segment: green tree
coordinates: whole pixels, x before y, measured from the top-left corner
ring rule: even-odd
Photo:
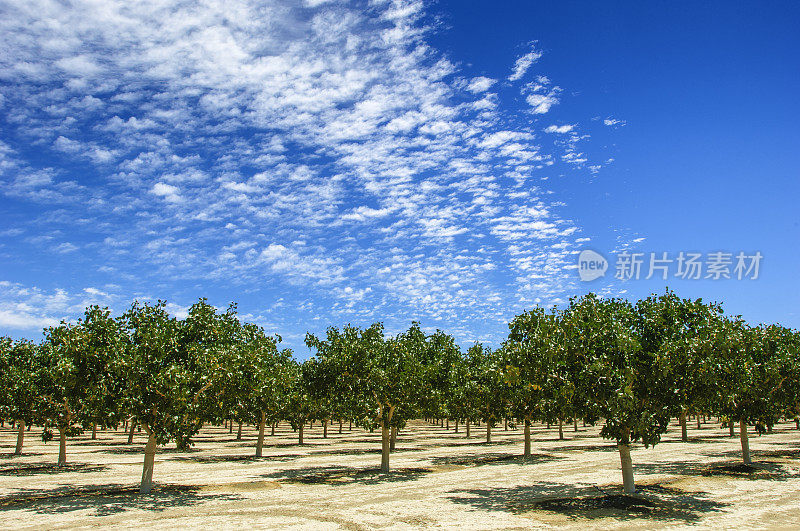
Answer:
[[[26,340],[13,341],[9,338],[3,336],[0,340],[0,418],[15,420],[18,432],[14,455],[20,455],[22,451],[26,426],[31,425],[34,421],[40,401],[40,394],[37,380],[41,369],[37,345]]]
[[[789,344],[789,330],[776,325],[751,327],[739,318],[718,319],[718,327],[712,350],[717,392],[716,408],[719,414],[739,423],[743,463],[750,464],[751,460],[747,427],[752,424],[758,433],[764,433],[776,423],[781,413],[782,394],[791,389],[785,370]]]
[[[473,416],[468,420],[476,421],[480,420],[486,423],[486,444],[491,443],[491,430],[495,423],[508,413],[508,389],[505,381],[503,364],[497,353],[477,342],[466,352],[467,382],[465,397],[470,405]]]
[[[125,409],[147,433],[148,439],[145,451],[140,492],[147,493],[151,490],[156,447],[174,440],[180,449],[191,446],[191,438],[212,415],[219,398],[213,391],[226,375],[229,329],[235,319],[232,307],[226,314],[218,315],[214,308],[202,299],[190,308],[188,318],[183,323],[168,314],[163,300],[153,305],[136,303],[123,315],[122,320],[128,333],[127,347],[117,361],[115,369],[124,380],[122,399]]]
[[[671,394],[675,400],[676,412],[681,424],[682,441],[688,441],[687,412],[709,411],[711,402],[716,394],[710,363],[716,330],[716,321],[723,311],[718,304],[707,304],[699,299],[693,301],[679,298],[674,292],[667,290],[662,296],[653,295],[636,303],[637,333],[643,350],[666,361],[667,377],[672,386]]]
[[[530,426],[533,420],[559,423],[559,437],[563,438],[563,420],[575,415],[575,384],[564,344],[564,335],[561,325],[560,314],[555,310],[548,312],[541,308],[536,308],[514,318],[509,325],[509,337],[500,351],[504,368],[504,378],[508,386],[509,401],[512,415],[524,421],[524,457],[529,458],[531,454]]]
[[[293,360],[286,367],[286,382],[288,386],[288,391],[284,404],[282,415],[290,424],[293,430],[298,432],[298,444],[303,446],[305,424],[318,418],[317,400],[314,395],[314,387],[319,383],[315,361],[308,360],[301,364]]]
[[[605,438],[616,440],[621,460],[624,490],[627,494],[635,492],[635,487],[630,450],[631,443],[640,440],[646,447],[657,444],[665,431],[676,403],[667,377],[668,373],[666,359],[659,354],[642,350],[636,331],[636,315],[630,303],[620,299],[602,299],[592,293],[579,299],[572,299],[564,315],[565,343],[569,357],[577,361],[574,375],[576,391],[586,399],[589,414],[596,414],[606,420],[600,434]]]
[[[349,325],[340,330],[332,327],[328,329],[324,341],[309,333],[306,337],[306,344],[316,351],[316,361],[319,365],[318,372],[325,380],[328,387],[340,396],[347,396],[348,410],[353,411],[356,424],[368,429],[381,428],[382,442],[381,473],[389,473],[390,431],[395,414],[410,413],[421,398],[422,365],[415,352],[416,331],[413,326],[409,333],[388,340],[384,338],[382,323],[377,323],[363,330]]]
[[[80,433],[91,425],[114,426],[117,420],[119,382],[112,370],[112,365],[122,349],[123,337],[118,322],[111,317],[108,309],[91,306],[85,310],[85,317],[72,326],[64,322],[58,326],[48,328],[45,332],[46,337],[41,350],[42,358],[41,369],[37,378],[42,400],[39,405],[39,415],[45,425],[46,435],[51,425],[59,431],[59,466],[66,466],[66,438]]]

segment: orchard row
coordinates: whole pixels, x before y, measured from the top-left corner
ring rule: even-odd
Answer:
[[[148,434],[140,492],[150,492],[156,447],[174,441],[179,448],[187,448],[203,425],[227,421],[251,424],[258,429],[256,456],[262,456],[265,427],[288,420],[302,442],[304,424],[310,421],[346,421],[370,430],[382,430],[381,472],[389,473],[389,458],[395,433],[411,418],[444,418],[465,424],[485,422],[488,443],[493,425],[506,418],[524,427],[524,457],[531,454],[530,423],[602,422],[601,436],[617,441],[625,492],[635,492],[630,445],[638,440],[646,446],[657,444],[672,418],[680,419],[685,441],[687,414],[718,415],[732,430],[739,426],[744,463],[749,463],[748,425],[763,433],[781,418],[797,418],[800,413],[800,333],[778,325],[750,326],[738,317],[725,316],[719,305],[683,299],[669,291],[634,303],[589,295],[571,300],[563,309],[534,308],[512,319],[507,339],[494,351],[477,343],[463,353],[452,336],[440,331],[427,335],[416,322],[406,331],[388,338],[379,322],[367,328],[329,328],[323,338],[308,333],[306,343],[315,354],[302,364],[260,327],[239,321],[234,304],[222,313],[201,298],[182,320],[168,314],[164,303],[134,304],[122,315],[114,318],[107,309],[91,306],[77,323],[47,328],[40,343],[0,337],[0,419],[18,423],[17,453],[21,453],[26,425],[42,425],[45,440],[59,436],[59,466],[67,463],[67,439],[91,427],[140,426]]]

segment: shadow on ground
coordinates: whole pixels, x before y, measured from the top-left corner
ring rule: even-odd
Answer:
[[[550,482],[539,482],[531,485],[506,488],[454,490],[448,498],[455,503],[470,505],[477,509],[508,512],[518,514],[540,511],[560,514],[572,518],[584,518],[589,519],[611,517],[623,519],[640,519],[674,521],[689,523],[697,521],[706,513],[720,511],[728,505],[711,500],[705,492],[687,492],[657,485],[642,486],[636,495],[623,495],[618,487],[575,486]]]
[[[306,467],[265,474],[261,476],[287,483],[318,484],[336,485],[359,484],[371,485],[392,482],[400,482],[416,480],[426,475],[438,471],[435,467],[428,468],[420,467],[398,468],[393,469],[387,474],[381,473],[379,468],[360,468],[340,466],[319,466],[317,467]]]
[[[769,480],[784,481],[794,479],[800,479],[800,473],[792,467],[782,463],[767,461],[755,461],[750,465],[746,465],[739,461],[721,461],[706,463],[671,461],[667,462],[645,463],[638,463],[634,465],[634,472],[648,474],[664,474],[690,476],[723,476],[753,480]]]
[[[230,494],[202,494],[199,488],[186,486],[172,485],[156,486],[150,494],[140,495],[137,487],[111,484],[98,486],[73,488],[60,488],[51,490],[35,489],[23,489],[13,495],[0,497],[0,512],[14,510],[26,510],[42,514],[55,514],[86,510],[93,510],[93,516],[104,516],[132,509],[155,511],[161,511],[171,508],[195,505],[213,499],[221,499],[230,500],[239,499],[239,496]]]
[[[167,460],[182,461],[190,461],[202,463],[240,462],[282,461],[287,461],[308,456],[308,454],[279,454],[275,455],[264,455],[261,457],[256,457],[253,455],[227,455],[193,456],[176,456],[168,457]]]
[[[551,454],[537,453],[532,454],[527,460],[517,453],[499,453],[495,454],[472,455],[458,456],[436,457],[430,458],[431,463],[435,465],[455,465],[474,466],[515,463],[516,464],[533,464],[557,460],[566,459],[564,457]]]
[[[26,476],[44,474],[75,473],[86,473],[103,471],[109,467],[102,465],[94,465],[82,463],[68,464],[64,466],[59,466],[53,463],[47,464],[23,464],[13,467],[0,467],[0,476]]]

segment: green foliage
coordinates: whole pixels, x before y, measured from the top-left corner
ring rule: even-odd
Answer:
[[[576,391],[576,360],[565,347],[565,334],[561,314],[554,310],[548,313],[540,307],[515,317],[509,325],[509,338],[499,352],[504,368],[504,379],[507,385],[511,412],[515,417],[546,422],[554,422],[579,415],[580,397]]]
[[[191,438],[218,409],[219,396],[214,393],[224,387],[222,383],[230,374],[229,357],[237,323],[233,306],[222,315],[202,299],[190,308],[188,318],[182,322],[168,315],[163,300],[153,305],[134,303],[121,319],[127,332],[127,346],[115,362],[116,375],[124,379],[122,402],[125,411],[154,435],[158,444],[165,444],[173,439],[181,447],[191,446]]]
[[[6,337],[0,337],[0,418],[19,421],[23,421],[29,425],[35,421],[41,398],[41,394],[37,380],[41,371],[39,351],[36,345],[26,340],[14,341]]]
[[[71,436],[77,434],[94,422],[101,426],[115,425],[118,416],[117,406],[120,381],[112,367],[123,349],[124,339],[118,322],[110,316],[110,310],[92,306],[86,309],[85,316],[74,325],[62,323],[45,331],[46,338],[39,350],[39,368],[36,380],[41,399],[36,417],[47,426],[51,425]]]
[[[714,403],[716,411],[735,421],[743,421],[754,426],[762,434],[777,421],[782,411],[792,401],[791,390],[797,386],[791,379],[796,377],[797,369],[792,367],[792,361],[797,359],[795,334],[785,328],[776,325],[751,327],[738,318],[719,320],[712,360],[716,380],[717,398]],[[797,401],[797,394],[792,398]]]
[[[413,327],[406,333],[388,340],[384,338],[382,325],[377,323],[363,330],[349,325],[340,330],[332,327],[327,330],[326,338],[322,340],[309,333],[306,337],[307,345],[316,351],[316,358],[312,363],[315,368],[317,386],[324,386],[332,396],[337,396],[342,409],[349,412],[356,424],[368,429],[390,422],[396,413],[399,417],[412,412],[414,406],[424,397],[424,366],[420,360],[420,340],[417,328]]]
[[[585,397],[588,412],[606,419],[600,435],[624,443],[640,440],[647,446],[656,444],[666,429],[672,412],[675,408],[675,398],[665,365],[660,360],[658,354],[644,349],[636,331],[637,316],[631,304],[621,299],[601,299],[592,293],[580,299],[572,299],[564,315],[566,353],[569,357],[576,360],[575,386],[578,393]]]

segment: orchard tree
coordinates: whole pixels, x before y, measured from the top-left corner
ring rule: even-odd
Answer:
[[[152,305],[136,303],[121,317],[129,336],[127,347],[118,358],[114,369],[124,380],[122,398],[125,409],[147,433],[148,440],[145,450],[140,493],[149,493],[152,487],[152,477],[156,447],[174,440],[180,449],[191,446],[191,438],[211,415],[219,398],[212,393],[214,386],[219,389],[221,379],[225,379],[226,359],[229,345],[224,342],[230,335],[229,327],[235,319],[233,309],[222,315],[202,299],[190,308],[188,318],[183,323],[167,313],[164,300]]]
[[[743,464],[751,464],[749,444],[748,426],[753,425],[758,433],[764,433],[776,423],[779,417],[784,394],[793,387],[788,378],[786,360],[791,359],[789,352],[791,332],[777,325],[751,327],[738,317],[726,319],[719,319],[714,351],[713,365],[715,370],[718,391],[716,404],[718,412],[739,423]]]
[[[491,443],[491,431],[494,424],[508,412],[508,391],[504,377],[502,362],[497,353],[479,343],[477,343],[468,349],[465,359],[468,373],[465,393],[465,397],[471,407],[472,417],[467,419],[475,421],[480,420],[486,422],[486,444]]]
[[[349,325],[340,330],[332,327],[328,329],[324,340],[308,333],[306,337],[306,344],[315,351],[317,373],[330,389],[339,396],[347,397],[348,407],[354,414],[355,423],[367,429],[381,428],[382,442],[381,473],[388,473],[391,442],[390,431],[395,414],[409,413],[420,399],[423,368],[414,350],[418,340],[414,326],[406,333],[392,339],[385,339],[382,324],[377,323],[363,330]]]
[[[784,353],[782,357],[780,371],[782,379],[777,398],[780,403],[785,418],[794,418],[796,427],[800,431],[800,332],[783,328],[781,334],[784,345]]]
[[[40,400],[39,389],[37,381],[40,370],[40,360],[37,346],[31,342],[26,340],[13,341],[9,338],[3,336],[0,340],[0,418],[14,420],[18,431],[14,455],[20,455],[22,451],[26,425],[30,426],[34,422]]]
[[[469,421],[477,417],[476,410],[473,403],[471,403],[470,388],[472,381],[470,377],[470,369],[465,356],[460,353],[452,367],[448,375],[448,384],[447,409],[456,421],[456,430],[458,430],[458,421],[465,421],[465,431],[468,437]]]
[[[559,423],[559,438],[563,438],[563,419],[574,417],[575,399],[575,383],[572,377],[573,371],[564,346],[564,335],[561,325],[560,314],[555,310],[548,312],[541,308],[536,308],[514,318],[509,325],[510,330],[509,337],[500,351],[504,372],[504,378],[508,386],[509,403],[512,415],[524,421],[524,458],[531,458],[530,426],[533,420]]]
[[[600,434],[605,438],[616,440],[621,460],[624,489],[625,493],[635,493],[635,487],[630,449],[631,443],[640,440],[647,447],[658,443],[662,434],[666,431],[675,403],[668,376],[667,360],[660,354],[643,350],[635,330],[636,316],[630,303],[620,299],[602,299],[592,293],[579,299],[572,298],[564,316],[565,344],[569,357],[576,360],[578,371],[574,373],[576,391],[586,399],[590,414],[596,414],[606,420]]]
[[[279,421],[283,407],[287,403],[292,386],[291,368],[294,363],[291,350],[286,349],[279,351],[277,345],[281,340],[280,336],[267,336],[261,328],[254,325],[247,324],[243,326],[243,339],[235,348],[237,355],[233,357],[243,360],[242,365],[249,367],[249,384],[247,388],[246,409],[249,413],[249,420],[258,428],[258,435],[255,455],[260,458],[263,454],[264,432],[267,421],[271,423]]]
[[[420,400],[418,406],[418,412],[420,416],[427,417],[452,418],[454,413],[450,409],[452,402],[449,398],[452,391],[451,386],[451,375],[460,359],[460,351],[453,337],[440,330],[428,336],[422,331],[418,322],[413,322],[410,328],[398,336],[408,351],[420,361],[422,372]],[[396,414],[395,418],[400,419]]]
[[[680,422],[682,441],[688,441],[687,424],[687,413],[693,411],[698,414],[702,411],[708,411],[716,394],[710,362],[714,345],[713,337],[716,332],[716,322],[722,312],[718,304],[707,304],[699,299],[693,301],[679,298],[674,292],[667,290],[662,296],[653,295],[636,303],[636,326],[641,348],[666,362],[667,377],[672,386],[671,394],[675,400],[676,412]]]
[[[317,401],[314,396],[314,386],[318,384],[318,368],[315,361],[307,360],[301,364],[293,360],[285,366],[286,374],[287,392],[282,413],[282,417],[288,420],[293,430],[298,431],[298,445],[304,445],[304,424],[317,418]]]
[[[42,400],[39,405],[39,415],[45,426],[45,439],[49,438],[49,430],[52,425],[59,432],[59,466],[66,466],[66,438],[80,433],[91,425],[115,426],[118,418],[118,404],[119,382],[111,367],[123,347],[124,339],[118,322],[111,317],[108,309],[91,306],[86,309],[84,317],[75,326],[63,322],[58,326],[49,328],[45,331],[46,339],[42,346],[41,369],[37,378]]]

